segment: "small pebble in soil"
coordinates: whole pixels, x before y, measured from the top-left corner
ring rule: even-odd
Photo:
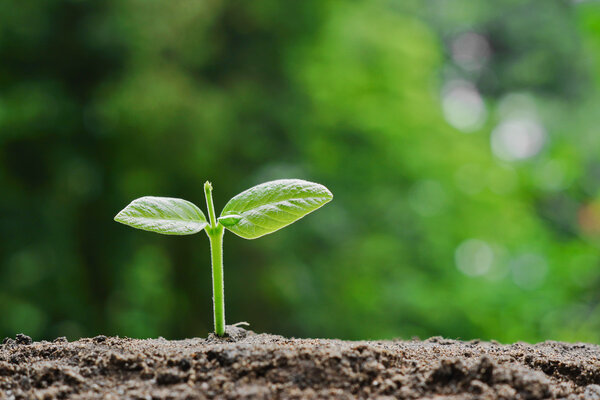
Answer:
[[[187,371],[191,368],[191,364],[189,360],[184,358],[179,361],[179,368],[183,371]]]
[[[595,400],[600,400],[600,385],[595,384],[587,385],[584,395],[586,399]]]
[[[16,335],[16,343],[18,344],[25,345],[29,345],[33,343],[33,342],[32,338],[26,335],[20,333]]]
[[[93,338],[93,340],[97,343],[101,343],[106,341],[107,339],[108,338],[104,335],[99,335]]]

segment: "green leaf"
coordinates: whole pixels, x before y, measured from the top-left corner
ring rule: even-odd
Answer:
[[[276,231],[292,223],[329,202],[334,197],[325,186],[319,184],[297,179],[284,179],[264,183],[253,187],[237,195],[228,202],[221,213],[221,217],[236,215],[241,217],[235,225],[225,227],[235,234],[247,239],[253,239]]]
[[[197,233],[206,227],[208,223],[204,214],[197,206],[186,200],[174,198],[146,196],[133,201],[115,216],[115,221],[131,226],[135,228],[167,235],[187,235]]]
[[[235,225],[240,221],[242,217],[241,216],[236,214],[231,214],[233,215],[222,216],[218,218],[217,217],[218,222],[222,224],[223,226],[228,227]]]

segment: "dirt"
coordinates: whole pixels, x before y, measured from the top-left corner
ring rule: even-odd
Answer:
[[[370,341],[356,342],[322,339],[294,339],[265,334],[257,334],[240,328],[228,327],[230,337],[222,339],[214,337],[170,341],[162,338],[145,340],[102,336],[69,342],[63,337],[52,341],[33,342],[25,335],[5,339],[0,348],[0,399],[268,399],[272,398],[293,399],[329,398],[336,399],[414,399],[419,398],[442,399],[600,399],[600,346],[580,343],[545,342],[533,345],[522,343],[504,345],[494,342],[448,340],[436,337],[423,341]]]

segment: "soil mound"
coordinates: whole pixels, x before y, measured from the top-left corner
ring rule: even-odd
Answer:
[[[317,339],[293,339],[248,331],[228,326],[229,337],[224,339],[213,337],[171,341],[160,338],[143,340],[100,336],[68,342],[63,337],[50,342],[33,342],[26,335],[17,335],[16,339],[5,339],[0,348],[0,399],[214,399],[306,399],[314,398],[355,399],[415,399],[419,398],[454,399],[600,399],[600,346],[580,343],[545,342],[533,345],[522,343],[504,345],[494,342],[448,340],[437,337],[422,341],[371,341],[357,342]]]

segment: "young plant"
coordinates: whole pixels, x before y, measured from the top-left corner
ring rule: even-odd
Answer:
[[[214,326],[215,332],[218,336],[223,336],[225,331],[224,287],[223,280],[223,238],[224,228],[245,239],[254,239],[276,231],[292,223],[329,202],[334,196],[325,186],[319,184],[297,179],[283,179],[268,182],[255,186],[233,197],[225,206],[218,219],[215,213],[213,204],[211,183],[207,181],[204,185],[204,189],[209,218],[194,204],[184,199],[146,196],[136,199],[115,216],[115,221],[140,229],[167,235],[189,235],[205,230],[210,241],[212,270]]]

